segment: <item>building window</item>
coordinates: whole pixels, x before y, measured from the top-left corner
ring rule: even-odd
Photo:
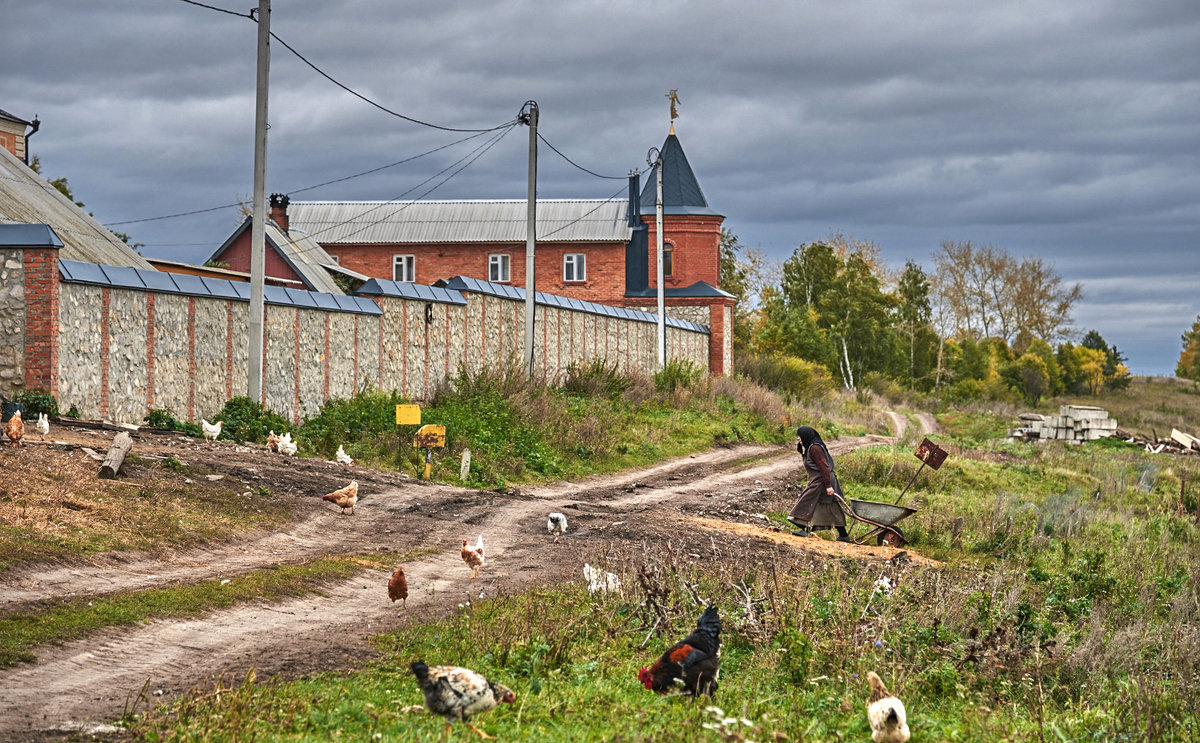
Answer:
[[[339,257],[337,255],[333,255],[331,254],[330,256],[333,261],[334,265],[340,265]]]
[[[412,255],[393,255],[393,280],[399,282],[415,282],[415,257]]]
[[[566,282],[582,282],[586,280],[586,254],[580,253],[566,253],[563,258],[563,280]]]
[[[507,254],[489,254],[489,281],[494,282],[510,282],[510,256]]]
[[[663,271],[664,277],[671,277],[674,275],[673,268],[673,253],[674,249],[672,245],[668,243],[664,243],[663,250]]]

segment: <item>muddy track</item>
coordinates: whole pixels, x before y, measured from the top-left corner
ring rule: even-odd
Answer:
[[[340,516],[334,508],[310,496],[299,510],[304,519],[284,530],[203,549],[153,556],[126,554],[88,564],[30,569],[5,579],[1,612],[64,595],[88,596],[236,575],[277,563],[306,560],[319,555],[380,550],[438,549],[436,553],[405,564],[411,591],[405,609],[387,602],[384,571],[367,570],[306,597],[277,602],[247,604],[188,621],[156,621],[130,628],[116,628],[60,648],[38,648],[37,662],[0,671],[0,740],[52,739],[55,733],[117,718],[125,709],[159,703],[217,675],[238,679],[253,667],[261,675],[296,677],[320,670],[350,667],[375,656],[368,638],[407,624],[446,615],[466,601],[518,591],[532,584],[575,579],[587,554],[595,555],[616,545],[637,543],[668,522],[750,491],[784,492],[797,476],[797,459],[788,447],[739,446],[666,462],[646,470],[520,491],[484,492],[409,482],[397,487],[374,481],[360,500],[354,516]],[[471,581],[458,553],[459,540],[484,533],[489,555],[479,578]],[[565,512],[571,527],[562,545],[554,545],[545,531],[545,514],[553,509]],[[881,436],[833,441],[833,454],[888,440]]]

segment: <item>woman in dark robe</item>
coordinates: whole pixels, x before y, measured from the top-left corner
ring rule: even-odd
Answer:
[[[797,432],[797,451],[803,454],[807,475],[807,484],[787,517],[790,522],[800,528],[792,534],[807,537],[814,531],[836,527],[838,534],[837,541],[847,542],[851,541],[845,529],[845,516],[834,495],[842,495],[842,489],[834,470],[834,461],[817,431],[809,426],[801,426]]]

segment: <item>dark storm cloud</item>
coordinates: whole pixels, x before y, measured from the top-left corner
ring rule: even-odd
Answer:
[[[389,0],[275,0],[271,29],[321,68],[374,100],[418,119],[459,127],[491,127],[513,118],[526,99],[540,102],[543,135],[578,163],[611,176],[643,166],[648,147],[661,145],[667,125],[666,90],[678,87],[682,101],[677,130],[707,197],[742,241],[783,259],[798,245],[837,232],[877,243],[895,266],[910,258],[932,268],[931,254],[942,240],[969,240],[1052,261],[1065,281],[1085,284],[1076,324],[1095,328],[1130,355],[1135,372],[1170,372],[1179,353],[1179,335],[1200,311],[1196,290],[1200,228],[1200,57],[1194,50],[1200,22],[1193,2],[949,2],[808,4],[693,2],[605,2],[395,3]],[[247,20],[168,0],[96,3],[6,3],[0,109],[45,122],[30,144],[50,176],[67,175],[79,199],[104,222],[162,215],[250,199],[256,26]],[[329,83],[278,44],[272,46],[269,190],[293,190],[412,156],[464,136],[417,127],[370,107]],[[430,198],[520,198],[524,196],[527,131],[521,127]],[[202,261],[241,220],[234,208],[190,218],[122,226],[151,253]],[[467,153],[475,140],[406,165],[303,194],[300,198],[394,199]],[[622,182],[592,179],[542,148],[538,190],[546,197],[606,197],[623,190]],[[255,1],[211,3],[244,13]]]

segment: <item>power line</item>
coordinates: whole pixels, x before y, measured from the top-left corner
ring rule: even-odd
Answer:
[[[374,107],[391,115],[409,122],[443,131],[484,133],[500,129],[512,123],[515,119],[493,127],[480,129],[449,127],[431,123],[407,116],[391,109],[369,98],[336,79],[312,62],[272,31],[269,36],[277,41],[299,59],[320,75],[345,91]],[[243,14],[191,0],[179,0],[185,3],[227,14],[250,19],[257,23],[253,13]]]
[[[538,236],[539,240],[549,237],[583,220],[598,211],[607,204],[617,199],[625,189],[621,188],[611,196],[604,200],[593,209],[573,220],[564,224],[549,232]]]
[[[333,184],[381,171],[388,168],[407,163],[478,137],[493,130],[486,130],[427,151],[389,164],[351,175],[287,192],[289,196]]]
[[[593,176],[604,179],[617,180],[625,180],[629,176],[613,176],[603,175],[590,170],[576,163],[555,147],[538,131],[538,138],[553,151],[574,167]],[[639,171],[639,173],[643,173],[649,168]]]
[[[490,128],[478,129],[447,127],[419,120],[394,111],[370,99],[334,78],[318,67],[289,45],[272,31],[270,36],[281,44],[303,62],[319,74],[337,86],[354,96],[374,107],[391,115],[407,121],[431,128],[447,131],[458,132],[474,132],[483,133],[500,129],[510,125],[515,121],[510,121]]]
[[[305,192],[328,185],[375,173],[399,165],[407,163],[481,136],[488,132],[481,132],[392,163],[321,183],[285,192],[289,195]],[[105,223],[106,227],[163,220],[205,213],[241,206],[241,202],[155,217],[119,221]]]
[[[392,199],[343,221],[332,224],[306,235],[314,240],[315,248],[299,248],[288,233],[287,238],[298,254],[324,248],[314,239],[318,236],[361,218],[366,215],[393,204],[419,188],[452,170],[446,177],[411,201],[375,220],[366,224],[343,238],[355,235],[387,220],[404,211],[418,201],[436,190],[467,168],[498,143],[516,125],[515,122],[482,145],[432,176]]]
[[[240,13],[222,8],[198,2],[194,0],[179,0],[182,2],[192,5],[239,17],[249,18],[253,18],[252,13]]]

